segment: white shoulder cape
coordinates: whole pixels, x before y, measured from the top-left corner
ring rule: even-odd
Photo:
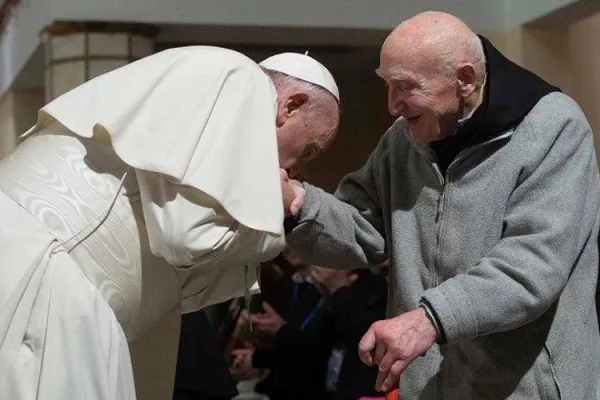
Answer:
[[[116,153],[127,164],[134,168],[161,173],[178,183],[199,189],[219,201],[228,213],[240,223],[250,228],[278,235],[283,235],[283,217],[275,120],[276,116],[277,93],[269,77],[250,59],[239,53],[221,48],[202,46],[193,46],[163,51],[91,80],[54,100],[39,111],[37,124],[22,136],[30,135],[46,125],[54,118],[78,135],[89,138],[93,136],[108,136]]]

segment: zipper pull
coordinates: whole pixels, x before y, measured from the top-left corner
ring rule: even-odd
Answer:
[[[444,195],[444,190],[442,190],[442,192],[438,200],[437,210],[435,220],[436,223],[438,223],[440,218],[443,211]]]

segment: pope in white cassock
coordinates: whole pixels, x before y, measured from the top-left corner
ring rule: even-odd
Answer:
[[[135,399],[135,392],[128,344],[180,306],[185,313],[241,295],[257,285],[257,263],[274,257],[284,246],[282,190],[279,167],[290,173],[328,147],[335,135],[339,120],[339,93],[333,77],[319,62],[305,55],[286,53],[271,57],[259,65],[237,52],[215,47],[194,46],[163,51],[92,80],[54,100],[39,111],[38,120],[14,153],[0,163],[0,398],[13,400],[32,399],[48,400]]]

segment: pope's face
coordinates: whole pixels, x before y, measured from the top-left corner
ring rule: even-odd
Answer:
[[[287,113],[286,117],[279,119],[277,130],[280,167],[286,170],[291,178],[297,176],[302,166],[305,165],[316,158],[330,146],[334,139],[338,128],[339,120],[338,114],[332,115],[328,113],[318,113],[312,112],[309,106],[305,105],[297,108]]]
[[[294,178],[299,172],[302,167],[314,159],[317,155],[321,151],[318,146],[313,140],[313,134],[310,133],[306,126],[299,121],[295,123],[291,121],[278,129],[278,142],[280,167],[286,170],[290,178]]]

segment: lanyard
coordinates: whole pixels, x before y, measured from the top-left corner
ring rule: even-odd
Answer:
[[[324,297],[321,297],[316,305],[311,308],[301,324],[300,330],[303,330],[314,318],[319,310],[324,304]],[[293,295],[294,303],[298,302],[299,283],[295,282],[293,284]]]

